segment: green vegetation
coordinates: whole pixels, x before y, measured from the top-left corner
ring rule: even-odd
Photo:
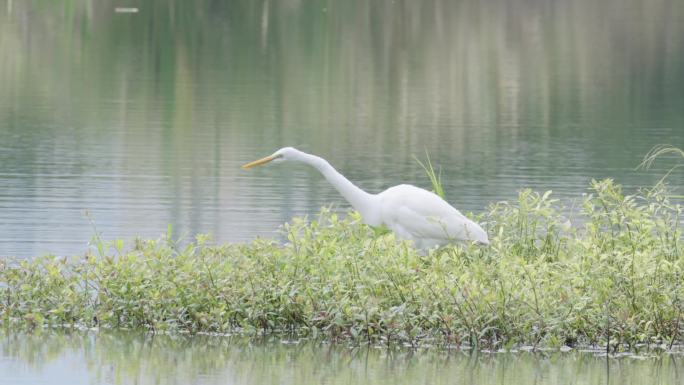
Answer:
[[[0,318],[5,325],[67,325],[144,328],[156,331],[287,333],[361,342],[419,344],[424,342],[505,348],[521,344],[540,346],[591,344],[626,350],[642,343],[677,344],[683,342],[684,258],[680,217],[683,207],[670,201],[662,186],[634,195],[626,195],[610,180],[594,182],[576,214],[568,219],[566,210],[549,193],[521,192],[516,203],[501,202],[491,206],[489,212],[478,218],[490,233],[491,246],[484,248],[468,245],[450,246],[421,257],[409,244],[396,241],[391,233],[378,236],[352,212],[344,220],[326,210],[313,220],[296,219],[282,229],[288,241],[284,246],[272,240],[258,239],[247,245],[210,246],[206,236],[198,236],[195,242],[181,248],[167,237],[157,241],[137,241],[132,250],[124,252],[120,243],[100,244],[85,256],[69,259],[47,256],[28,261],[0,261]]]
[[[442,183],[441,176],[441,169],[437,173],[433,166],[427,150],[426,151],[426,163],[421,162],[417,157],[413,156],[414,160],[418,163],[425,172],[429,179],[433,187],[433,192],[445,200],[445,194]]]
[[[672,155],[672,156],[684,158],[684,150],[670,145],[657,145],[652,148],[637,168],[648,169],[652,166],[656,159]],[[677,163],[671,167],[658,183],[663,183],[675,170],[681,167],[684,167],[684,163]],[[679,199],[684,198],[684,195],[673,195],[672,197]]]
[[[640,167],[649,168],[657,158],[669,155],[682,156],[680,157],[684,158],[684,150],[670,145],[655,145],[649,152],[644,158],[644,159],[640,165]],[[683,167],[684,165],[680,164],[674,167]]]

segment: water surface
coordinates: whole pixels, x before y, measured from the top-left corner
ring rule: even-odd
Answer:
[[[409,350],[343,346],[308,342],[294,343],[277,339],[262,341],[231,337],[149,335],[130,332],[64,332],[45,331],[38,333],[3,333],[0,342],[0,384],[74,384],[238,384],[465,384],[502,384],[519,385],[528,384],[589,385],[672,384],[681,383],[684,360],[681,355],[640,356],[607,359],[592,353],[571,352],[565,353],[504,353],[492,354],[432,349],[415,352]]]
[[[656,143],[684,146],[684,2],[669,0],[642,0],[492,1],[270,1],[91,1],[0,0],[0,255],[81,254],[96,230],[106,239],[160,236],[171,223],[176,238],[211,232],[218,241],[247,241],[257,236],[274,236],[278,226],[295,215],[311,214],[331,202],[341,211],[348,207],[318,173],[303,166],[281,165],[245,172],[238,166],[288,144],[324,157],[360,186],[374,192],[402,182],[428,187],[429,182],[412,157],[428,151],[442,170],[449,201],[464,211],[480,213],[490,202],[514,198],[519,188],[552,189],[571,206],[593,178],[613,177],[630,190],[656,182],[669,163],[663,162],[651,173],[633,171],[643,155]],[[115,13],[115,7],[138,6],[138,13]],[[683,186],[684,172],[671,176],[672,185]]]

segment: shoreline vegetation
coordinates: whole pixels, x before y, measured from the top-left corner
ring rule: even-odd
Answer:
[[[362,223],[358,214],[351,211],[344,219],[324,208],[315,219],[297,218],[283,226],[286,244],[259,238],[249,244],[212,245],[209,236],[199,235],[194,242],[181,247],[167,237],[157,240],[137,240],[131,250],[123,250],[122,243],[98,241],[87,255],[70,258],[46,256],[28,260],[0,259],[0,324],[10,327],[72,326],[76,327],[135,328],[158,332],[273,334],[278,333],[363,344],[467,346],[483,349],[510,349],[520,346],[543,348],[597,346],[614,353],[654,345],[666,350],[684,343],[684,248],[682,244],[682,204],[661,184],[628,196],[612,180],[594,181],[572,214],[548,193],[521,191],[517,201],[492,203],[488,211],[476,218],[490,235],[491,246],[485,247],[464,244],[442,248],[421,256],[409,243],[397,241],[391,233],[380,234]]]

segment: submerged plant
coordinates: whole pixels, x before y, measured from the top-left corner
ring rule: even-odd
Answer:
[[[612,180],[594,181],[571,225],[561,204],[549,194],[522,190],[516,202],[496,202],[483,217],[489,225],[491,245],[486,248],[463,244],[420,255],[409,243],[397,241],[391,233],[378,236],[352,211],[344,219],[326,209],[310,221],[298,218],[283,227],[286,244],[260,238],[249,244],[211,245],[209,237],[201,236],[183,247],[166,239],[155,241],[136,240],[133,250],[119,252],[120,245],[104,245],[83,256],[68,259],[50,256],[21,261],[0,260],[0,319],[4,325],[68,325],[139,328],[159,331],[273,333],[292,333],[335,340],[346,339],[361,343],[406,344],[434,343],[505,348],[517,345],[548,346],[590,344],[625,350],[654,343],[669,346],[683,342],[684,314],[684,257],[681,222],[682,207],[672,202],[663,187],[628,196]]]

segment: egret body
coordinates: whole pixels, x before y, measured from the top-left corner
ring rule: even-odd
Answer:
[[[385,226],[401,238],[412,240],[418,248],[427,248],[459,241],[471,241],[483,244],[489,243],[487,234],[480,226],[466,217],[436,194],[415,186],[404,184],[392,187],[376,194],[369,193],[356,186],[336,170],[323,158],[303,152],[291,147],[285,147],[268,156],[241,166],[246,169],[272,162],[293,161],[307,164],[317,169],[326,179],[361,215],[365,223],[371,226]]]

